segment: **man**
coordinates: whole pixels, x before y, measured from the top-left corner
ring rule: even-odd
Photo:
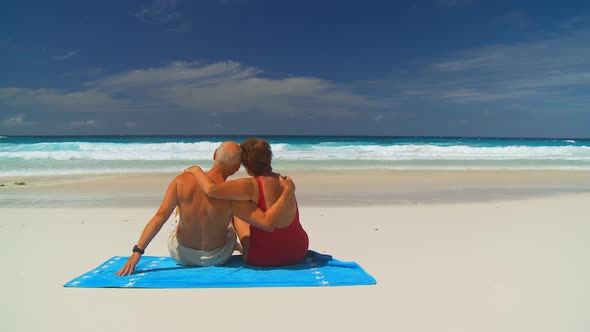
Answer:
[[[251,202],[247,201],[233,201],[210,198],[201,191],[193,175],[185,172],[177,176],[169,185],[164,198],[159,209],[145,227],[133,252],[125,264],[116,274],[122,276],[132,274],[145,249],[171,215],[175,207],[178,206],[179,220],[174,231],[169,235],[168,248],[171,256],[181,265],[211,266],[224,264],[231,256],[236,245],[236,233],[230,225],[233,214],[257,227],[271,230],[292,220],[297,209],[290,203],[294,190],[293,182],[289,179],[281,179],[283,193],[272,207],[264,212]],[[214,165],[206,174],[217,183],[223,182],[230,176],[239,170],[241,162],[241,148],[236,142],[223,142],[213,155]]]

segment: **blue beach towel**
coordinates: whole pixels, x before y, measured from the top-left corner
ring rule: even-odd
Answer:
[[[368,285],[376,284],[375,279],[364,271],[359,265],[353,262],[343,262],[335,259],[331,256],[309,251],[304,262],[296,265],[268,268],[253,267],[245,264],[239,255],[233,256],[225,265],[210,267],[190,267],[178,265],[171,257],[143,256],[137,266],[133,275],[121,277],[114,274],[124,265],[128,257],[116,256],[108,260],[96,268],[66,283],[63,287],[102,288],[219,288],[258,287],[333,286]]]

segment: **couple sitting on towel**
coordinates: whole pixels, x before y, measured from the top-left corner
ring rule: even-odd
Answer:
[[[247,264],[257,266],[278,266],[296,264],[303,260],[308,250],[308,236],[300,224],[294,185],[290,178],[284,178],[272,171],[271,163],[272,155],[269,143],[261,139],[251,138],[239,145],[234,142],[223,142],[214,153],[214,165],[207,173],[197,166],[188,168],[171,182],[159,209],[145,227],[133,252],[125,264],[116,274],[122,276],[132,274],[145,249],[171,215],[176,207],[179,219],[169,237],[168,246],[170,254],[180,265],[201,266],[221,265],[228,261],[234,250],[241,247],[236,241],[236,231],[241,244],[244,259]],[[227,181],[225,180],[239,170],[240,162],[251,177]]]

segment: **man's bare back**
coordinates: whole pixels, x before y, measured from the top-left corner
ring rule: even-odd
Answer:
[[[210,251],[221,247],[225,244],[227,231],[230,222],[232,217],[232,212],[230,208],[230,201],[226,200],[210,198],[202,192],[198,185],[194,176],[188,173],[183,173],[175,178],[179,213],[179,222],[177,228],[177,236],[179,243],[186,247],[198,250]],[[226,181],[222,178],[208,174],[217,184]]]

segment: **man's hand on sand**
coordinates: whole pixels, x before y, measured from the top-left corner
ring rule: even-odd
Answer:
[[[295,192],[295,186],[291,178],[287,176],[281,176],[279,173],[279,183],[283,189],[283,190],[287,190],[291,192]]]
[[[141,257],[142,256],[138,253],[133,253],[129,258],[122,268],[117,272],[115,274],[119,276],[126,276],[131,274],[134,272],[136,264],[138,263]]]

